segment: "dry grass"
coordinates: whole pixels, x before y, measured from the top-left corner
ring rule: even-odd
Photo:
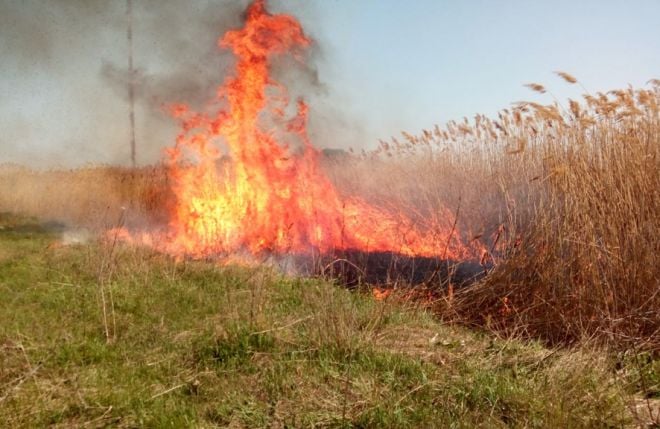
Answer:
[[[72,170],[52,170],[40,171],[21,166],[6,164],[0,166],[0,211],[19,213],[37,217],[43,220],[55,221],[96,230],[118,223],[163,222],[166,218],[166,207],[171,198],[168,188],[166,170],[161,166],[146,167],[135,169],[107,166],[88,167]]]

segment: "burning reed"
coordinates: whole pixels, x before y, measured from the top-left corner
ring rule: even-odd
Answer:
[[[481,274],[488,274],[470,288],[458,290],[434,303],[437,311],[445,317],[504,331],[541,337],[551,342],[572,342],[592,337],[652,349],[659,347],[660,307],[659,274],[660,152],[659,82],[654,81],[649,89],[613,91],[607,94],[586,95],[582,102],[570,101],[568,106],[521,103],[492,119],[477,115],[474,121],[449,122],[446,126],[382,143],[378,150],[358,156],[350,154],[321,157],[323,169],[341,195],[357,195],[368,203],[404,213],[407,218],[422,224],[444,214],[447,206],[455,216],[455,234],[465,242],[477,241],[481,247]],[[0,211],[13,211],[87,227],[112,225],[123,215],[122,206],[133,215],[133,225],[164,224],[174,201],[164,167],[133,170],[108,167],[39,172],[6,165],[0,169]],[[357,269],[351,278],[401,283],[402,278],[372,276]],[[433,278],[435,290],[448,286],[445,279]],[[420,275],[419,265],[404,270]],[[417,278],[428,282],[429,275]]]

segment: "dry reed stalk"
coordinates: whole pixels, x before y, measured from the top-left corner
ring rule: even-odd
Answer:
[[[478,286],[455,292],[451,308],[438,308],[469,323],[486,324],[511,332],[522,327],[530,335],[541,337],[552,343],[577,341],[591,336],[620,345],[643,343],[646,348],[660,350],[660,295],[659,291],[660,208],[660,80],[647,89],[612,91],[607,94],[585,95],[583,102],[569,100],[569,110],[564,112],[556,104],[547,106],[527,101],[500,113],[497,121],[479,116],[471,123],[455,122],[381,145],[380,150],[330,167],[340,188],[368,196],[374,202],[384,201],[429,218],[440,208],[461,202],[462,215],[457,229],[463,237],[480,235],[499,262]],[[570,74],[556,73],[570,84],[578,82]],[[505,233],[495,243],[495,231],[503,224]],[[543,86],[531,85],[532,90],[545,91]],[[505,297],[509,311],[503,311]]]

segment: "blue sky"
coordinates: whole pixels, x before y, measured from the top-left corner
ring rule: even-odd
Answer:
[[[551,102],[553,95],[562,100],[582,94],[581,87],[568,85],[552,74],[555,69],[574,74],[590,92],[625,87],[628,83],[639,87],[652,78],[660,78],[660,0],[551,0],[456,0],[452,1],[338,0],[272,0],[272,9],[298,15],[308,33],[317,40],[319,54],[314,60],[325,89],[323,96],[311,95],[317,144],[336,147],[373,147],[379,138],[387,138],[403,130],[411,132],[478,113],[492,114],[522,99]],[[26,28],[31,33],[46,21],[43,38],[59,45],[36,57],[12,61],[12,46],[22,46],[19,41],[28,36],[19,29],[0,32],[0,108],[0,162],[33,162],[37,164],[79,165],[89,162],[126,163],[127,120],[124,100],[98,76],[105,61],[124,65],[123,1],[116,0],[105,12],[102,6],[91,15],[52,14],[47,10],[51,2],[25,1],[40,8],[37,14],[30,10],[22,14],[36,21]],[[138,137],[147,147],[140,154],[141,163],[156,162],[163,147],[173,144],[174,124],[154,119],[141,107],[138,111]],[[148,76],[168,69],[168,57],[158,49],[158,42],[141,33],[144,17],[136,16],[136,63]],[[544,84],[552,94],[538,96],[522,86],[530,81]],[[200,16],[181,14],[180,19],[198,30],[194,20]],[[85,20],[115,22],[117,27],[103,28]],[[17,0],[0,0],[11,8],[20,11],[22,3]],[[213,4],[213,0],[196,0],[193,5]],[[197,43],[210,43],[219,33]],[[48,55],[48,61],[40,61],[38,56]]]
[[[521,85],[530,82],[542,83],[559,99],[582,94],[583,89],[565,84],[551,72],[561,70],[575,75],[589,91],[610,90],[631,84],[639,86],[660,74],[660,1],[566,0],[541,1],[493,0],[432,1],[361,0],[353,1],[331,0],[317,2],[317,11],[323,18],[317,32],[327,54],[322,68],[334,92],[348,100],[357,117],[366,119],[370,125],[369,135],[384,137],[402,130],[412,131],[451,119],[481,113],[492,114],[512,102],[531,98],[552,101],[552,95],[538,97]]]

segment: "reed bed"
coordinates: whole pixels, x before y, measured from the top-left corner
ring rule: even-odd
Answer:
[[[111,166],[95,166],[66,170],[34,170],[23,166],[6,164],[0,166],[0,211],[13,212],[36,217],[42,220],[63,223],[69,226],[82,227],[92,230],[106,229],[119,223],[134,225],[165,222],[167,218],[167,208],[172,200],[165,168],[160,165],[133,169]]]
[[[506,332],[542,338],[551,343],[570,343],[590,339],[660,351],[660,81],[652,80],[647,88],[618,90],[584,95],[584,100],[546,105],[521,101],[492,119],[479,115],[414,135],[403,133],[402,138],[380,143],[380,148],[353,161],[354,171],[335,171],[335,181],[362,194],[432,216],[447,207],[459,215],[458,231],[465,239],[481,243],[482,263],[489,274],[474,286],[449,294],[435,303],[436,310],[445,317]],[[574,77],[560,71],[558,75],[570,84],[580,84]],[[541,84],[529,84],[531,90],[542,93],[547,91]],[[370,177],[359,182],[356,177]]]

